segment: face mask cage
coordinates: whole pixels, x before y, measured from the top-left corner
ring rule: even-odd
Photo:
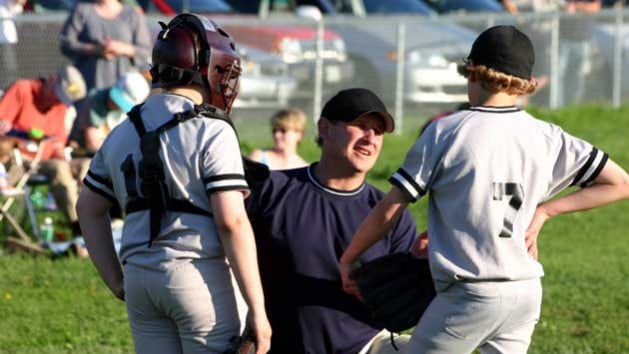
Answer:
[[[223,101],[225,111],[229,113],[237,95],[239,87],[239,80],[242,70],[237,60],[234,60],[232,63],[225,67],[221,67],[217,66],[216,69],[221,75],[221,79],[216,89],[217,93],[219,93]]]

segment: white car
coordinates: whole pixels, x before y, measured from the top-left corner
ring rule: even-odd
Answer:
[[[288,69],[288,65],[277,56],[257,49],[245,46],[239,45],[238,50],[242,60],[242,66],[243,70],[240,81],[240,88],[238,97],[234,104],[234,107],[247,108],[275,108],[287,106],[297,86],[297,80],[289,75]]]

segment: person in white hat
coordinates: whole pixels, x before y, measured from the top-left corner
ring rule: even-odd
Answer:
[[[79,111],[70,139],[77,142],[79,148],[88,155],[95,153],[100,147],[109,132],[124,119],[133,106],[143,102],[148,97],[150,90],[147,80],[138,72],[129,72],[118,79],[115,85],[106,89],[90,91]]]

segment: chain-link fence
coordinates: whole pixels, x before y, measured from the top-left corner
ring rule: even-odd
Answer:
[[[533,13],[516,16],[504,14],[428,17],[369,17],[365,18],[342,16],[327,17],[318,22],[292,17],[271,17],[264,19],[240,16],[221,17],[216,19],[235,37],[244,61],[244,72],[235,115],[244,135],[267,133],[267,128],[261,129],[258,121],[264,123],[274,110],[290,106],[302,107],[311,117],[316,117],[326,99],[340,88],[361,86],[370,88],[380,94],[397,120],[399,129],[417,129],[417,122],[407,122],[412,117],[426,117],[430,114],[453,109],[466,99],[466,81],[456,73],[456,67],[469,52],[472,43],[479,32],[493,25],[504,24],[516,25],[530,36],[536,49],[537,59],[534,73],[541,87],[528,101],[542,107],[557,107],[581,102],[602,101],[618,106],[629,101],[629,80],[623,80],[623,73],[629,72],[629,31],[628,10],[605,10],[598,14],[587,16],[562,13]],[[5,87],[15,78],[45,76],[69,61],[60,54],[58,36],[67,13],[21,15],[15,19],[18,30],[19,42],[13,47],[3,46],[0,73],[0,86]],[[147,20],[153,31],[153,38],[157,32],[157,21],[167,19],[149,16]]]

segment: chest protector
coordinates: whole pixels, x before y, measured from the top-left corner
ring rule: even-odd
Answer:
[[[159,127],[155,130],[147,132],[140,114],[142,105],[138,105],[131,110],[128,115],[140,138],[140,149],[142,157],[139,164],[140,189],[144,197],[130,200],[125,207],[125,213],[130,213],[149,210],[150,216],[150,238],[148,243],[149,248],[160,233],[162,218],[169,212],[189,213],[209,217],[213,217],[211,212],[198,207],[187,201],[173,198],[170,194],[166,180],[165,170],[160,154],[161,143],[160,134],[189,120],[208,118],[221,120],[226,122],[234,129],[230,118],[221,111],[210,105],[204,105],[196,106],[191,110],[175,114],[173,118]],[[243,157],[243,162],[246,180],[249,185],[257,185],[269,176],[268,167]]]

